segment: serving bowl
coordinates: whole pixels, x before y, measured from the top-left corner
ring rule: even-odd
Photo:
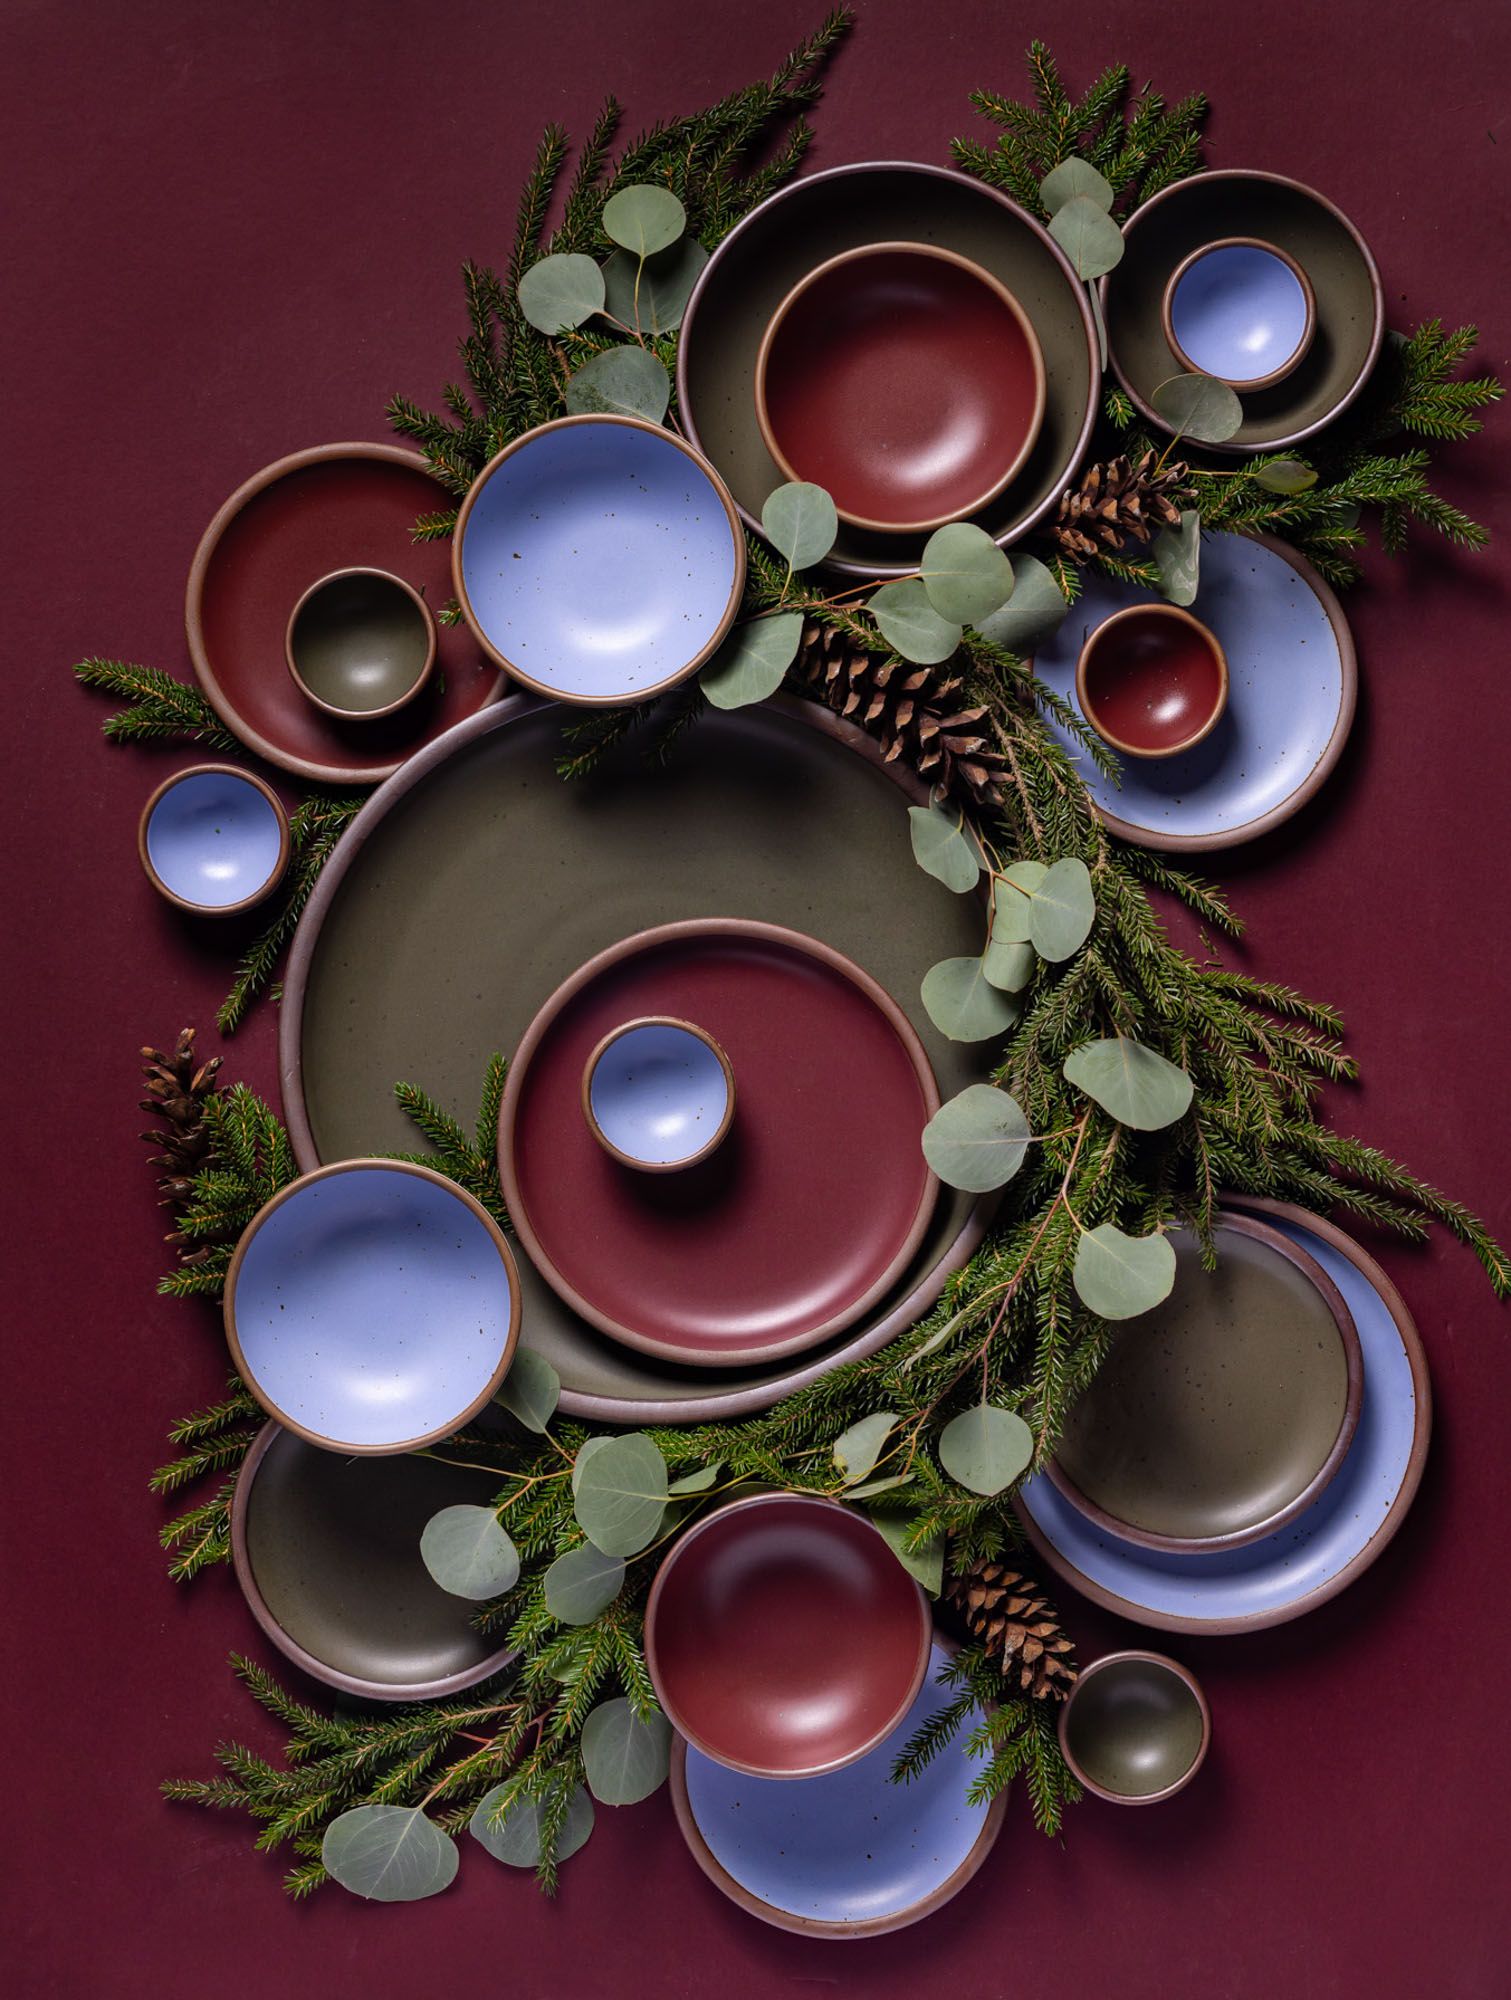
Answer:
[[[1157,1653],[1130,1650],[1099,1657],[1082,1669],[1060,1711],[1058,1730],[1063,1755],[1077,1781],[1098,1796],[1118,1804],[1145,1805],[1168,1799],[1190,1782],[1206,1757],[1211,1735],[1210,1711],[1196,1678],[1178,1662]]]
[[[138,853],[149,882],[167,901],[190,913],[223,916],[248,910],[269,895],[283,877],[290,857],[290,832],[284,808],[272,789],[257,775],[225,764],[200,764],[174,774],[155,789],[144,806],[138,825]]]
[[[1170,604],[1135,604],[1115,614],[1090,630],[1078,658],[1075,677],[1076,695],[1084,717],[1107,743],[1124,755],[1150,759],[1171,756],[1195,747],[1214,730],[1227,704],[1229,678],[1225,651],[1211,630],[1184,609]]]
[[[1303,268],[1288,252],[1253,237],[1225,237],[1192,250],[1171,274],[1162,301],[1162,323],[1170,350],[1183,368],[1215,377],[1239,391],[1250,392],[1278,383],[1299,364],[1313,338],[1316,317],[1314,292]]]
[[[861,1513],[820,1496],[777,1492],[730,1501],[697,1521],[672,1545],[652,1584],[645,1611],[645,1654],[657,1698],[676,1731],[715,1762],[752,1775],[795,1780],[837,1770],[872,1752],[900,1724],[921,1688],[929,1662],[932,1628],[927,1601],[876,1528]]]
[[[609,1031],[595,1047],[583,1070],[581,1101],[588,1126],[605,1150],[621,1164],[644,1171],[667,1172],[689,1167],[709,1157],[728,1132],[735,1108],[735,1081],[728,1058],[713,1037],[691,1023],[662,1015],[631,1020]]]
[[[293,607],[285,636],[285,661],[298,688],[318,708],[337,719],[368,721],[392,714],[414,699],[429,680],[436,657],[436,626],[422,595],[399,576],[372,567],[350,567],[327,574],[310,585]]]
[[[225,1285],[224,1312],[228,1342],[238,1371],[267,1413],[312,1444],[344,1453],[390,1453],[414,1449],[450,1435],[491,1401],[511,1363],[519,1333],[520,1289],[513,1255],[496,1222],[475,1198],[431,1168],[398,1161],[353,1160],[322,1167],[291,1182],[258,1211],[237,1244]]]

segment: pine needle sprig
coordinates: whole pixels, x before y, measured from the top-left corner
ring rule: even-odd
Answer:
[[[102,733],[111,741],[132,742],[159,740],[192,741],[218,751],[235,752],[241,747],[235,737],[227,730],[199,688],[155,668],[117,660],[91,657],[74,665],[73,672],[80,685],[126,700],[128,706],[105,720]]]
[[[269,985],[327,860],[352,819],[366,801],[361,797],[318,794],[306,799],[289,814],[292,858],[282,903],[275,918],[247,949],[237,967],[233,985],[215,1016],[222,1034],[231,1035],[243,1022],[254,998]]]

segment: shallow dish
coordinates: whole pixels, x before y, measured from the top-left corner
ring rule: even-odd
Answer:
[[[933,1632],[926,1598],[864,1514],[817,1495],[768,1493],[730,1502],[711,1511],[676,1539],[657,1572],[645,1608],[644,1654],[658,1701],[675,1730],[706,1755],[730,1769],[777,1779],[810,1778],[852,1764],[890,1737],[911,1707],[927,1673]]]
[[[285,643],[286,664],[301,692],[325,713],[348,721],[370,721],[392,714],[416,697],[429,679],[436,655],[436,625],[422,595],[400,577],[374,568],[346,568],[314,582],[291,612]]]
[[[689,677],[707,661],[731,626],[743,592],[746,550],[731,500],[718,475],[679,437],[659,426],[630,417],[576,416],[550,422],[510,442],[481,472],[462,504],[453,541],[453,579],[464,617],[482,649],[521,685],[568,702],[597,706],[641,701]]]
[[[666,1172],[689,1168],[708,1158],[727,1134],[735,1109],[735,1085],[729,1059],[711,1036],[691,1023],[664,1017],[645,1017],[611,1029],[592,1052],[583,1070],[581,1105],[590,1130],[613,1159],[635,1170]]]
[[[206,764],[187,768],[164,781],[148,798],[138,824],[138,854],[149,881],[167,901],[192,914],[224,916],[247,910],[262,901],[281,882],[290,858],[290,833],[284,807],[268,785],[257,775],[228,765]]]
[[[1081,1670],[1059,1712],[1058,1731],[1061,1750],[1076,1780],[1096,1795],[1115,1804],[1142,1805],[1164,1801],[1182,1790],[1196,1775],[1207,1755],[1211,1732],[1209,1707],[1198,1682],[1184,1666],[1162,1654],[1132,1650],[1101,1656]]]
[[[1230,237],[1196,248],[1173,271],[1162,300],[1162,321],[1170,350],[1184,369],[1213,376],[1244,394],[1270,386],[1292,372],[1304,355],[1315,332],[1315,299],[1304,269],[1287,252],[1253,238]]]
[[[1226,706],[1229,680],[1226,656],[1213,634],[1186,611],[1168,603],[1130,606],[1093,627],[1078,657],[1075,678],[1076,699],[1084,716],[1107,743],[1124,755],[1146,758],[1173,756],[1192,749],[1214,730]]]
[[[428,1454],[346,1457],[314,1446],[272,1421],[264,1427],[238,1474],[231,1510],[232,1552],[237,1581],[260,1628],[290,1661],[326,1684],[368,1700],[433,1700],[461,1691],[507,1667],[514,1654],[474,1629],[473,1605],[434,1584],[419,1553],[421,1533],[432,1515],[450,1504],[490,1504],[498,1482],[484,1470],[446,1463]]]
[[[428,1166],[358,1159],[318,1169],[288,1184],[258,1212],[239,1240],[226,1280],[223,1316],[234,1363],[250,1390],[271,1416],[306,1440],[330,1450],[360,1454],[410,1450],[450,1435],[490,1402],[508,1370],[518,1338],[521,1296],[513,1255],[497,1224],[473,1197]]]

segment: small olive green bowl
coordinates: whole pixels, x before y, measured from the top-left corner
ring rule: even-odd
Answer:
[[[389,716],[413,701],[430,680],[436,658],[437,636],[434,618],[420,593],[400,577],[377,568],[355,567],[332,572],[312,583],[295,604],[286,630],[285,653],[289,673],[304,696],[323,713],[345,721],[366,722]]]
[[[1186,1787],[1202,1765],[1210,1745],[1211,1725],[1208,1703],[1195,1677],[1176,1661],[1158,1653],[1131,1650],[1101,1656],[1083,1669],[1061,1709],[1058,1726],[1060,1747],[1072,1774],[1085,1789],[1112,1803],[1145,1806],[1166,1800]]]

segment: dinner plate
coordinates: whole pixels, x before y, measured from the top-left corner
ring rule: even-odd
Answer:
[[[418,754],[363,810],[323,871],[295,938],[279,1019],[284,1110],[299,1163],[414,1149],[417,1135],[392,1095],[398,1080],[414,1081],[472,1125],[490,1052],[513,1050],[540,1004],[574,969],[630,931],[717,911],[794,926],[844,951],[894,995],[920,1033],[943,1097],[984,1075],[983,1049],[946,1041],[926,1019],[918,987],[934,961],[979,951],[983,912],[972,896],[955,896],[913,864],[906,808],[925,793],[861,732],[812,702],[789,700],[699,719],[693,740],[662,770],[632,743],[588,778],[564,783],[551,767],[563,748],[561,708],[514,696]],[[978,1244],[995,1201],[944,1192],[918,1254],[892,1294],[840,1339],[809,1357],[709,1376],[614,1344],[567,1308],[522,1259],[523,1339],[559,1369],[568,1413],[615,1422],[715,1419],[766,1406],[843,1358],[871,1352],[919,1317]]]
[[[1248,840],[1291,817],[1320,788],[1338,760],[1354,716],[1357,681],[1353,639],[1335,594],[1305,558],[1273,538],[1215,533],[1201,537],[1199,590],[1191,611],[1214,632],[1228,657],[1228,702],[1214,729],[1193,749],[1164,758],[1123,759],[1116,778],[1103,773],[1053,715],[1044,720],[1069,751],[1105,824],[1119,837],[1148,847],[1176,851],[1214,850]],[[1039,677],[1078,712],[1075,665],[1087,636],[1109,617],[1133,604],[1158,601],[1150,591],[1091,576],[1057,633],[1037,653],[1034,664]]]
[[[764,445],[753,393],[758,351],[769,321],[793,287],[818,265],[847,250],[874,243],[920,242],[956,252],[997,278],[1020,303],[1034,327],[1046,372],[1046,406],[1038,440],[1022,469],[1000,495],[972,518],[1003,544],[1021,537],[1055,506],[1091,434],[1099,378],[1096,337],[1086,292],[1048,231],[1000,192],[953,170],[903,162],[879,162],[839,167],[794,181],[752,211],[715,249],[692,294],[680,333],[677,370],[679,408],[689,436],[723,477],[748,524],[758,528],[762,503],[785,477]],[[882,577],[916,568],[925,535],[894,534],[842,523],[830,564],[849,573]]]
[[[372,785],[391,775],[407,756],[503,694],[505,683],[464,628],[439,626],[436,666],[420,695],[390,716],[346,722],[323,712],[301,691],[288,670],[284,643],[292,611],[310,585],[335,571],[362,566],[387,570],[421,592],[434,612],[452,596],[448,542],[416,544],[412,532],[417,516],[452,506],[455,498],[434,480],[420,454],[387,444],[343,443],[304,450],[269,465],[238,488],[220,508],[200,541],[187,582],[186,629],[191,660],[205,695],[227,728],[246,746],[286,770],[316,781],[342,785]]]
[[[1228,1205],[1260,1216],[1305,1249],[1337,1284],[1356,1323],[1364,1360],[1365,1380],[1358,1424],[1346,1460],[1326,1490],[1306,1512],[1274,1534],[1244,1546],[1209,1554],[1178,1554],[1145,1549],[1099,1528],[1076,1510],[1042,1473],[1024,1484],[1016,1508],[1028,1539],[1058,1575],[1100,1605],[1150,1627],[1213,1634],[1264,1628],[1296,1618],[1336,1595],[1376,1560],[1398,1530],[1420,1483],[1431,1428],[1431,1393],[1426,1358],[1414,1320],[1397,1290],[1376,1261],[1337,1225],[1291,1204],[1234,1196]]]

